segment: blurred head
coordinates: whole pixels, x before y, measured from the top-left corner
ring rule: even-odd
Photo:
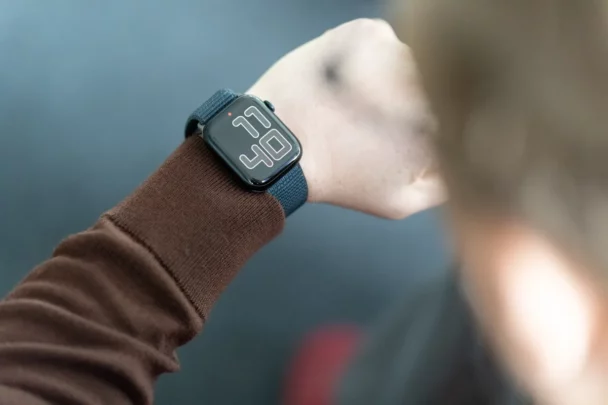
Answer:
[[[395,27],[403,40],[411,47],[440,126],[434,144],[450,196],[449,213],[457,250],[463,264],[462,277],[466,291],[482,327],[497,354],[519,382],[542,404],[606,404],[608,399],[608,68],[607,3],[599,0],[460,0],[408,0]]]

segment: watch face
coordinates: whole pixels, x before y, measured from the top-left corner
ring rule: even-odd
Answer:
[[[251,96],[241,96],[220,112],[203,128],[203,136],[208,145],[215,151],[250,188],[257,190],[264,190],[277,180],[299,161],[302,152],[299,142],[291,132],[261,100]]]

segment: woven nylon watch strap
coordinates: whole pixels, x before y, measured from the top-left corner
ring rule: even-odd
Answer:
[[[305,203],[308,197],[308,186],[302,170],[299,164],[294,167],[267,190],[272,195],[277,199],[282,206],[287,217],[294,212]],[[228,89],[223,89],[218,91],[210,98],[201,105],[198,109],[194,111],[188,119],[185,132],[186,138],[190,136],[195,132],[199,125],[204,125],[228,105],[238,98],[238,94]]]

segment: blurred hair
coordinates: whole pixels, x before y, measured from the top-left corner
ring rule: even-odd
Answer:
[[[423,82],[440,125],[434,141],[440,164],[453,205],[469,214],[519,218],[543,231],[553,240],[597,267],[608,271],[608,93],[607,2],[598,0],[398,0],[406,3],[396,29],[412,50],[419,67]]]

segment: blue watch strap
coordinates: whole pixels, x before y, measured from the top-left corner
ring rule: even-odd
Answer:
[[[268,193],[274,196],[282,206],[286,216],[289,216],[305,203],[308,197],[308,186],[303,172],[299,164],[292,168],[275,183],[267,189]],[[186,139],[195,132],[199,125],[204,125],[239,96],[238,94],[228,89],[223,89],[218,91],[191,114],[188,119],[185,131]]]
[[[308,188],[307,183],[300,165],[298,164],[287,173],[267,190],[272,195],[279,201],[283,208],[286,216],[290,215],[294,212],[306,202],[308,197]]]
[[[238,94],[229,89],[223,89],[218,91],[191,114],[188,119],[185,131],[185,137],[187,138],[195,132],[199,124],[204,125],[212,118],[233,101],[238,98]]]

